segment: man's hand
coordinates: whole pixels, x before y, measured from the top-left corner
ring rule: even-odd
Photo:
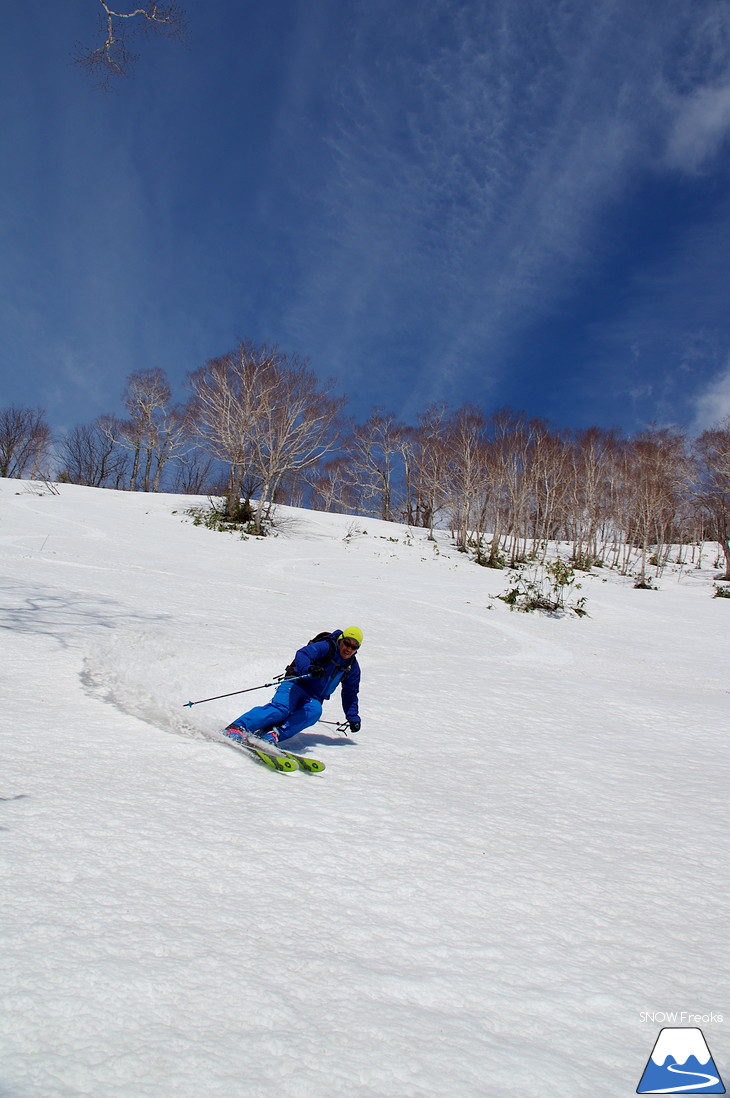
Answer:
[[[357,721],[349,721],[349,728],[352,733],[357,733],[361,727],[361,723],[358,719]]]

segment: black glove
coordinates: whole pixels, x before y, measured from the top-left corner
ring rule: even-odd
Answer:
[[[356,733],[360,730],[361,726],[361,722],[358,720],[354,721],[350,720],[349,723],[349,728],[352,733]]]

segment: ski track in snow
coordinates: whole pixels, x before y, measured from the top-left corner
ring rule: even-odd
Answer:
[[[582,579],[590,618],[513,615],[497,598],[507,576],[471,565],[440,536],[437,555],[422,533],[368,519],[298,512],[280,538],[244,541],[193,526],[182,513],[194,501],[61,486],[59,496],[18,494],[18,482],[0,481],[0,635],[3,694],[0,847],[3,880],[0,1025],[1,1098],[504,1098],[529,1094],[563,1098],[634,1093],[656,1033],[638,1017],[645,1009],[723,1010],[728,966],[727,601],[711,599],[714,570],[664,575],[658,592],[638,592],[614,572]],[[321,724],[291,744],[326,760],[324,775],[274,775],[217,742],[217,730],[272,690],[185,708],[188,701],[272,680],[300,644],[320,629],[356,623],[364,628],[361,734],[348,738]],[[728,1041],[721,1026],[705,1030],[721,1071]],[[342,716],[335,697],[323,716]]]

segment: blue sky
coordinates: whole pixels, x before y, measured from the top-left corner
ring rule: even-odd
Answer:
[[[71,60],[75,43],[94,41],[98,0],[71,0],[62,4],[15,4],[4,14],[0,62],[2,201],[0,214],[0,404],[42,405],[58,430],[121,409],[119,399],[130,372],[161,366],[184,399],[186,373],[248,338],[306,356],[321,378],[333,377],[360,421],[378,404],[409,422],[431,401],[475,402],[489,412],[506,404],[566,427],[618,426],[629,434],[652,422],[700,430],[730,413],[730,3],[725,0],[273,0],[187,0],[189,47],[147,38],[132,77],[104,96]]]

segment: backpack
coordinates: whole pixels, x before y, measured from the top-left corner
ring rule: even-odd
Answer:
[[[323,660],[313,661],[309,674],[315,677],[322,675],[335,652],[336,645],[336,641],[332,638],[331,631],[323,631],[318,633],[307,642],[309,644],[324,641],[328,642],[330,650],[327,656]],[[290,678],[295,675],[294,664],[295,656],[291,663],[286,667],[284,678]],[[354,654],[350,658],[342,676],[343,680],[351,669],[355,658]]]

